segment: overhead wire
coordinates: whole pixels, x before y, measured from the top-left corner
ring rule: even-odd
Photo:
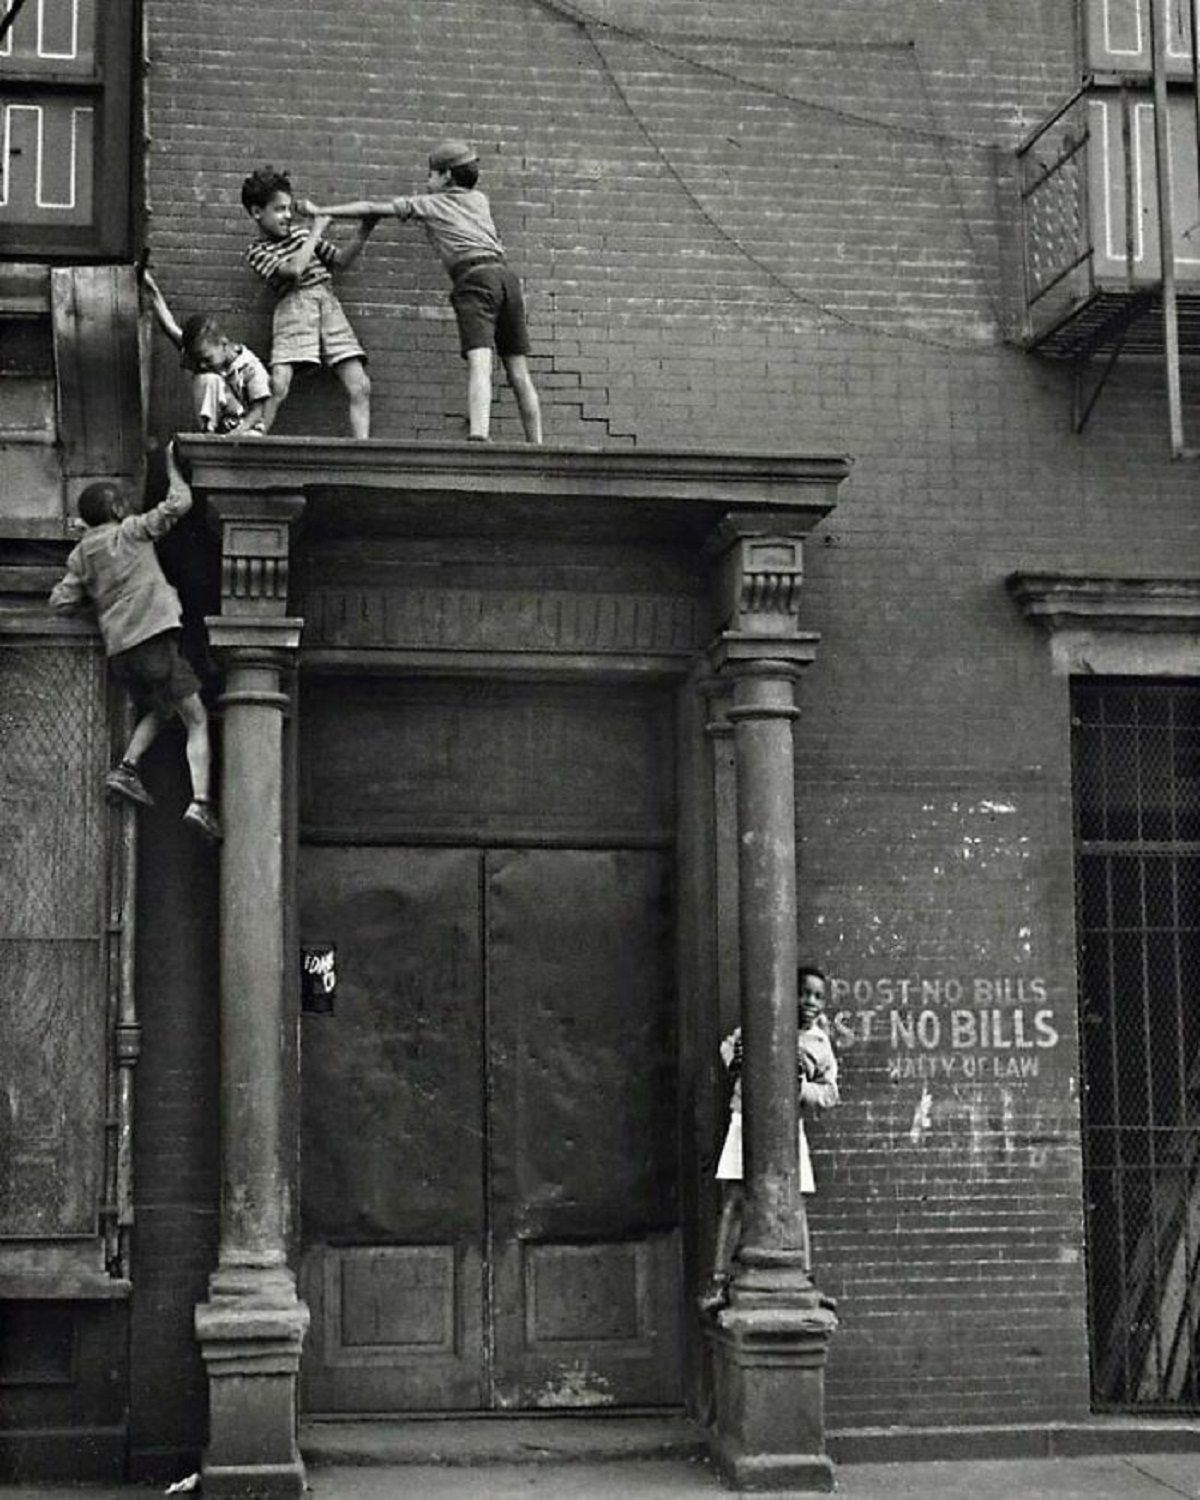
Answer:
[[[831,322],[853,330],[876,334],[894,340],[915,343],[949,352],[978,353],[993,346],[976,341],[941,338],[907,327],[888,324],[847,314],[812,295],[801,291],[722,223],[695,192],[629,96],[595,35],[591,20],[568,0],[534,0],[535,4],[571,22],[587,42],[607,83],[659,162],[710,230],[751,264],[792,301],[806,307]],[[626,35],[629,29],[597,20],[597,29]],[[929,131],[925,138],[936,141],[940,132]],[[977,253],[967,228],[968,245]],[[995,314],[995,304],[989,287],[988,294]]]
[[[639,43],[695,70],[768,96],[805,111],[831,116],[853,126],[930,142],[958,145],[981,151],[991,150],[991,143],[972,137],[870,115],[822,100],[804,96],[696,57],[668,43],[653,33],[598,16],[567,0],[532,0],[536,5],[586,30],[605,31]],[[894,51],[899,53],[915,51],[915,44],[908,40],[883,43],[838,42],[818,44],[823,49],[865,52]],[[696,45],[711,44],[717,38],[696,36]]]

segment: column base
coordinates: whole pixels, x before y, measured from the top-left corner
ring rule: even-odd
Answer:
[[[232,1496],[301,1496],[307,1487],[304,1465],[297,1444],[297,1381],[302,1343],[309,1321],[308,1307],[297,1298],[292,1274],[283,1267],[220,1267],[211,1279],[209,1300],[195,1308],[195,1328],[209,1380],[210,1432],[202,1466],[204,1494]]]
[[[731,1306],[721,1310],[706,1330],[712,1353],[715,1418],[709,1437],[711,1453],[722,1478],[729,1488],[748,1491],[789,1489],[828,1492],[834,1488],[833,1466],[824,1451],[823,1379],[829,1339],[838,1322],[831,1310],[805,1302],[798,1306],[777,1298],[775,1306]]]
[[[306,1471],[302,1460],[298,1459],[294,1464],[274,1465],[241,1465],[229,1466],[215,1465],[205,1461],[202,1474],[203,1495],[208,1496],[238,1497],[242,1500],[273,1500],[277,1497],[301,1497],[307,1493]]]

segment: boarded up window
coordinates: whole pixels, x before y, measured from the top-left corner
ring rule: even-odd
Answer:
[[[0,1072],[0,1239],[52,1240],[97,1235],[103,1198],[105,1098],[109,1053],[105,973],[106,841],[101,790],[106,759],[103,658],[91,641],[67,644],[0,646],[0,743],[4,751],[0,781],[0,980],[4,1017]]]

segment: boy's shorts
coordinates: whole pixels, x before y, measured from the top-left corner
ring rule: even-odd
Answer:
[[[319,283],[314,286],[295,288],[281,297],[274,310],[270,364],[274,365],[321,364],[333,366],[351,359],[365,360],[365,354],[336,295],[327,283]]]
[[[529,354],[530,348],[523,296],[518,278],[504,263],[496,261],[470,266],[456,276],[450,298],[458,323],[461,351],[464,357],[472,349],[495,347],[502,358]]]
[[[152,711],[166,718],[176,713],[185,700],[200,691],[200,682],[194,670],[179,650],[180,630],[174,629],[154,635],[109,658],[113,675],[128,689],[139,716]]]

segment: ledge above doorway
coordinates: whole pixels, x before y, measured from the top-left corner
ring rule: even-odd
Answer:
[[[423,536],[533,532],[592,537],[667,538],[683,544],[700,542],[727,514],[758,515],[794,535],[804,535],[832,510],[851,463],[846,456],[692,450],[595,449],[290,437],[232,439],[186,434],[178,442],[197,495],[285,493],[306,496],[306,534]]]

